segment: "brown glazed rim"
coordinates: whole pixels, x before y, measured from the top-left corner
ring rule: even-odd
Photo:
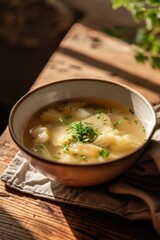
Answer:
[[[152,111],[152,112],[155,117],[155,121],[156,119],[156,115],[154,110],[152,106],[146,98],[141,94],[132,88],[120,83],[116,83],[108,80],[95,79],[89,78],[76,78],[74,79],[66,79],[58,81],[53,82],[39,87],[32,90],[23,95],[15,104],[11,110],[9,117],[8,128],[9,128],[9,132],[12,138],[18,147],[24,151],[24,152],[32,157],[37,161],[45,162],[49,164],[53,164],[60,165],[66,167],[73,166],[78,168],[79,167],[90,167],[109,164],[113,164],[113,163],[118,161],[122,161],[131,156],[135,154],[141,149],[145,148],[149,143],[154,132],[156,128],[156,123],[153,128],[151,133],[147,140],[144,144],[134,151],[127,155],[113,160],[108,161],[110,162],[97,163],[85,164],[87,163],[81,164],[66,163],[54,161],[49,160],[35,154],[25,147],[15,136],[13,129],[13,122],[14,114],[17,109],[19,106],[23,101],[24,100],[29,97],[36,92],[37,92],[42,89],[55,85],[62,84],[65,82],[86,81],[84,80],[95,82],[99,82],[114,85],[127,89],[128,91],[133,93],[139,96],[144,101],[145,101]]]

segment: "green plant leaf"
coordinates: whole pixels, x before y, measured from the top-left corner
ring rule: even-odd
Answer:
[[[145,62],[146,58],[143,53],[139,52],[136,52],[135,57],[138,62],[143,63]]]
[[[126,8],[131,14],[133,18],[137,23],[137,25],[142,26],[137,31],[137,33],[135,39],[135,43],[139,49],[140,50],[136,51],[135,57],[137,61],[142,63],[146,61],[149,61],[152,67],[160,69],[160,0],[112,0],[112,4],[114,9],[116,9],[122,7]]]
[[[158,28],[160,25],[160,19],[159,17],[160,11],[157,7],[157,9],[148,9],[145,11],[146,27],[148,30],[152,30],[153,29],[157,26]]]
[[[156,39],[153,43],[152,45],[151,52],[153,55],[160,55],[160,39]]]
[[[112,0],[112,5],[114,9],[115,7],[115,9],[120,7],[124,7],[128,6],[128,5],[130,1],[131,0]]]
[[[148,0],[146,1],[148,4],[155,5],[160,4],[160,1],[158,0]]]
[[[152,67],[155,68],[160,69],[160,57],[155,57],[151,56],[149,59],[149,61]]]

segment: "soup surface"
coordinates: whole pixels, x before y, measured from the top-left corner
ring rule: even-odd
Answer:
[[[24,140],[25,146],[35,153],[52,161],[77,164],[86,164],[110,161],[124,156],[132,152],[141,146],[145,140],[145,131],[141,122],[131,109],[126,106],[111,102],[102,102],[99,100],[83,99],[83,101],[75,100],[64,102],[58,102],[45,108],[38,112],[30,119],[25,128],[24,135]]]

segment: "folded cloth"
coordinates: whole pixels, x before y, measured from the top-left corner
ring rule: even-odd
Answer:
[[[160,235],[160,171],[160,129],[157,129],[153,137],[151,142],[145,152],[137,162],[136,165],[129,170],[123,175],[110,182],[95,186],[87,187],[68,187],[54,180],[49,179],[38,171],[32,166],[29,163],[19,151],[14,158],[1,177],[1,180],[5,182],[9,186],[22,192],[28,193],[45,199],[50,199],[59,202],[64,202],[70,204],[78,205],[78,206],[116,213],[128,219],[151,219],[155,229]],[[160,104],[155,109],[157,113],[157,117],[160,118]]]

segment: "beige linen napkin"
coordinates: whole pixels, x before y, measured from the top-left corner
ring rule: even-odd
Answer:
[[[50,199],[59,202],[64,202],[70,204],[78,205],[78,206],[116,213],[128,219],[151,219],[155,229],[160,235],[160,160],[160,129],[157,129],[148,148],[133,168],[132,168],[126,173],[113,181],[96,186],[88,187],[67,187],[55,180],[51,180],[39,172],[32,166],[29,163],[19,151],[1,177],[1,180],[5,182],[10,187],[26,193],[46,199]],[[154,108],[160,120],[160,104]]]

